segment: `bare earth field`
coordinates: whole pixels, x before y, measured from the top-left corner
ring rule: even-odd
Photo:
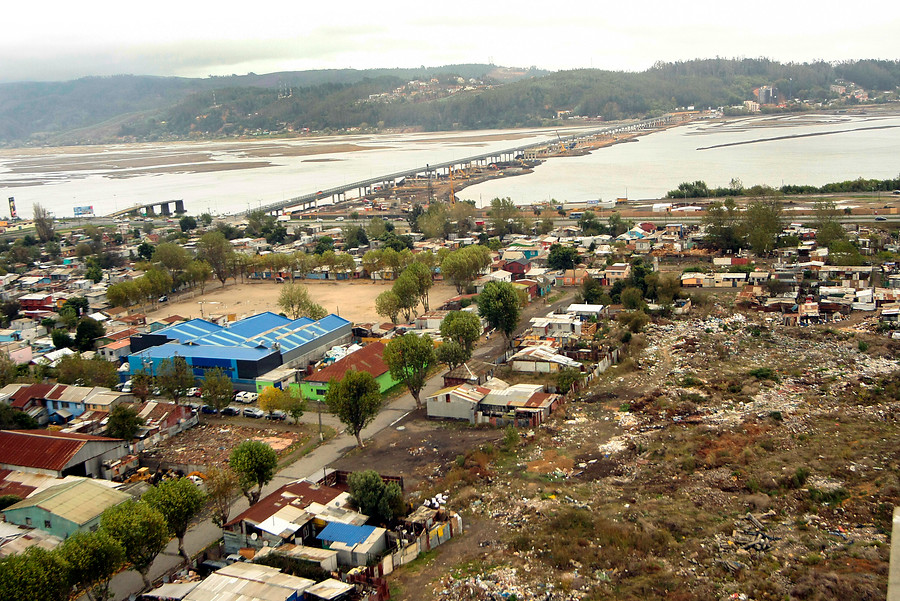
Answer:
[[[160,305],[158,309],[147,313],[149,318],[160,319],[173,315],[194,318],[205,317],[215,314],[235,313],[238,318],[265,311],[282,312],[276,303],[282,286],[273,282],[236,284],[230,283],[223,288],[211,283],[205,293],[178,297]],[[368,280],[335,281],[297,280],[307,287],[313,300],[324,307],[327,311],[335,313],[355,323],[380,323],[386,320],[375,312],[375,298],[381,293],[391,288],[393,282],[375,282]],[[458,294],[452,285],[437,282],[430,292],[430,306],[435,307]]]

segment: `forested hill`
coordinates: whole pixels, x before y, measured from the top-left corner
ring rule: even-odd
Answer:
[[[783,64],[765,59],[711,59],[659,64],[640,73],[582,70],[548,73],[533,69],[508,69],[485,65],[454,65],[436,68],[314,71],[192,79],[131,76],[88,78],[62,83],[24,83],[0,85],[0,145],[87,143],[221,137],[272,133],[353,131],[380,128],[414,128],[430,130],[495,128],[552,124],[560,111],[609,120],[658,114],[686,106],[707,107],[733,106],[755,98],[753,91],[761,86],[774,86],[779,101],[789,99],[803,102],[792,109],[835,101],[839,95],[830,89],[837,81],[850,82],[868,93],[869,101],[896,101],[900,76],[900,61],[873,60],[826,63]]]

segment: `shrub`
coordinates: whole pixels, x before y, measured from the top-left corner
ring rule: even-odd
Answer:
[[[780,379],[776,372],[772,368],[768,367],[761,367],[749,371],[747,376],[753,377],[759,380],[772,380],[770,381],[778,382]]]

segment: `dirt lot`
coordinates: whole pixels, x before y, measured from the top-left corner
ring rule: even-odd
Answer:
[[[205,415],[201,424],[182,433],[178,436],[165,441],[146,454],[148,458],[169,463],[223,468],[231,451],[237,444],[249,439],[262,441],[273,447],[281,458],[311,440],[311,427],[306,425],[287,425],[283,423],[235,417],[231,418],[210,418]]]
[[[605,599],[754,600],[885,599],[891,508],[900,502],[900,401],[900,374],[895,356],[900,345],[881,337],[829,328],[786,328],[755,314],[736,314],[729,305],[710,304],[708,315],[652,325],[629,344],[629,356],[550,421],[509,451],[498,441],[490,451],[473,445],[441,478],[423,483],[431,490],[450,490],[451,504],[471,527],[462,538],[391,575],[392,589],[398,599],[436,598],[454,600],[508,597],[533,600]],[[427,471],[435,463],[404,456],[404,469]]]
[[[476,429],[460,423],[431,421],[424,419],[424,412],[420,410],[414,419],[406,420],[401,426],[385,430],[367,444],[365,449],[351,452],[330,467],[350,471],[373,469],[385,474],[404,477],[404,485],[407,492],[424,487],[446,474],[449,468],[457,458],[473,448],[488,444],[497,444],[504,434],[496,429]]]
[[[184,295],[161,304],[157,310],[146,313],[150,319],[161,319],[174,314],[190,318],[200,318],[201,312],[205,315],[236,313],[238,318],[265,311],[282,312],[277,303],[280,285],[273,282],[234,284],[230,283],[223,288],[211,282],[204,294]],[[307,286],[312,299],[330,312],[334,312],[354,323],[380,323],[386,320],[375,312],[375,298],[382,292],[391,288],[392,282],[377,282],[369,280],[334,281],[298,280],[297,282]],[[444,301],[457,295],[455,287],[438,281],[432,289],[429,296],[431,306],[438,306]]]

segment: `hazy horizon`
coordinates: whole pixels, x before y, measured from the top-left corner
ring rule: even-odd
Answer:
[[[655,0],[634,5],[572,5],[564,12],[548,11],[545,4],[527,1],[508,6],[480,5],[477,11],[424,6],[410,0],[391,0],[377,4],[352,1],[338,12],[326,6],[287,5],[269,0],[255,3],[252,11],[161,0],[149,8],[99,0],[86,8],[53,0],[40,5],[19,3],[5,8],[7,28],[0,40],[0,82],[65,81],[90,76],[131,75],[199,77],[333,69],[410,68],[475,63],[524,68],[532,66],[550,71],[590,68],[618,71],[644,71],[655,63],[720,57],[729,58],[764,57],[784,63],[873,59],[897,60],[896,32],[900,29],[900,12],[886,8],[876,21],[868,11],[809,10],[805,7],[765,1],[737,14],[706,6],[684,6]]]

